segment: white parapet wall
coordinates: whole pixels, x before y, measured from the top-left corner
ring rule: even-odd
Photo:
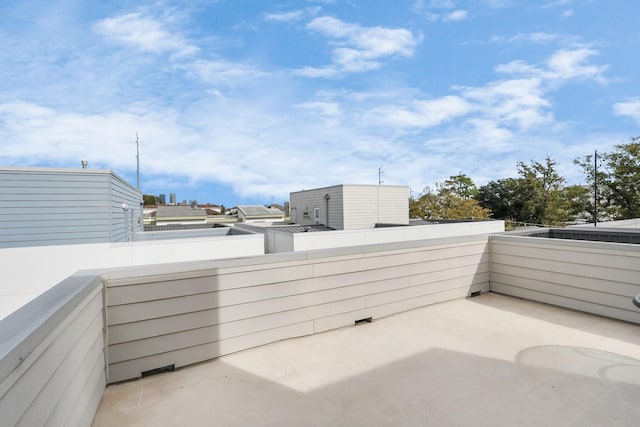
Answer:
[[[489,290],[488,238],[483,235],[394,243],[297,253],[277,254],[241,259],[186,263],[161,266],[124,268],[105,272],[106,287],[108,344],[107,358],[109,383],[139,377],[143,372],[169,366],[179,367],[282,339],[306,335],[353,324],[359,319],[376,318],[443,301],[467,296],[472,292]]]
[[[337,230],[333,231],[289,233],[284,231],[280,231],[276,228],[270,229],[266,232],[267,253],[287,252],[293,252],[365,245],[442,238],[460,236],[478,235],[504,232],[504,221],[500,220],[493,221],[480,221],[410,226],[399,226],[378,228],[363,230]]]
[[[0,321],[0,425],[5,426],[90,426],[105,389],[104,324],[103,283],[100,275],[94,273],[73,275],[10,316]]]
[[[615,228],[640,229],[640,218],[633,219],[621,220],[614,221],[610,221],[598,222],[598,225],[595,227],[593,223],[589,224],[584,224],[571,226],[571,228],[586,228],[597,229],[598,227]]]
[[[0,319],[5,317],[78,270],[165,263],[212,259],[233,258],[259,255],[264,254],[264,237],[260,235],[231,235],[223,236],[111,243],[6,248],[0,249],[0,269],[2,276],[0,283]]]
[[[490,236],[491,258],[491,290],[501,293],[636,323],[640,323],[640,311],[633,305],[632,298],[640,292],[640,245],[526,236],[526,232],[512,234],[494,235]],[[544,233],[543,229],[535,233]]]

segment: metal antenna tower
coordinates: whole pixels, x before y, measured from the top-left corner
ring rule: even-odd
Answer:
[[[137,170],[137,189],[140,190],[140,171],[139,152],[139,140],[137,130],[136,133],[136,150]]]

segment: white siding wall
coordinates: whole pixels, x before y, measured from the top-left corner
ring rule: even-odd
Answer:
[[[391,186],[345,185],[344,190],[344,230],[372,229],[376,223],[409,224],[408,200],[409,196],[407,187]]]
[[[492,291],[543,302],[640,324],[640,312],[632,303],[632,298],[640,292],[640,245],[527,237],[506,234],[491,236],[491,287]]]
[[[421,226],[389,227],[362,230],[340,230],[323,232],[301,233],[278,233],[281,240],[289,239],[292,243],[287,245],[282,242],[273,249],[278,249],[298,251],[304,251],[364,245],[409,241],[460,236],[466,236],[504,232],[504,221],[480,221],[472,222],[427,225]],[[268,234],[267,241],[272,237]]]
[[[456,238],[292,254],[280,254],[236,260],[194,263],[172,266],[139,267],[106,273],[109,382],[139,377],[145,371],[169,365],[182,366],[277,340],[311,334],[351,324],[357,320],[370,317],[375,318],[442,301],[467,296],[472,290],[489,290],[488,247],[486,236],[468,238]]]
[[[8,318],[0,321],[0,423],[4,426],[90,426],[106,386],[103,329],[104,325],[102,283],[100,277],[94,274],[72,276],[41,297]]]
[[[615,228],[629,228],[636,229],[640,228],[640,217],[635,219],[622,220],[614,221],[598,222],[598,227]],[[594,227],[594,224],[583,224],[574,226],[570,228],[586,228],[597,229],[597,227]]]
[[[85,169],[3,168],[0,171],[0,227],[3,231],[0,235],[0,248],[125,241],[125,221],[122,204],[126,203],[134,210],[129,217],[129,228],[131,218],[137,219],[141,214],[142,197],[140,193],[110,171]]]
[[[409,224],[409,188],[404,186],[378,186],[378,197],[379,223],[388,224]]]
[[[141,221],[142,215],[142,197],[141,193],[134,189],[122,179],[114,174],[109,174],[109,190],[111,225],[111,236],[110,241],[115,242],[132,241],[135,233],[144,229]],[[122,208],[125,203],[128,207],[126,210]]]
[[[344,229],[343,216],[343,185],[335,186],[303,191],[290,193],[291,221],[301,225],[310,225],[314,224],[313,212],[315,207],[320,209],[320,223],[335,229]],[[327,225],[327,202],[324,197],[327,193],[330,197],[329,202],[329,216]],[[308,212],[308,218],[304,218],[304,212]]]
[[[313,208],[320,208],[321,223],[326,225],[326,201],[323,196],[329,193],[329,226],[337,230],[354,230],[374,228],[376,223],[397,224],[409,224],[408,206],[409,192],[408,187],[402,186],[345,185],[336,186],[290,193],[290,202],[292,213],[292,221],[301,225],[313,225]],[[309,218],[304,218],[305,211],[309,213]]]
[[[243,257],[264,254],[264,235],[231,235],[210,237],[114,243],[8,248],[0,249],[0,319],[8,315],[58,283],[78,270],[199,260]],[[37,264],[39,268],[32,268]]]

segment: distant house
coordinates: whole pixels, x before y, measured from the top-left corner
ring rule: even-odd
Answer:
[[[291,222],[301,225],[314,225],[321,224],[337,230],[353,230],[374,228],[378,224],[409,225],[409,190],[408,186],[356,185],[349,185],[345,184],[290,193],[290,214]]]
[[[132,240],[135,233],[142,230],[142,193],[110,170],[78,168],[0,167],[0,248],[59,245],[89,243],[112,243]]]
[[[175,206],[159,206],[156,213],[156,226],[166,225],[177,224],[183,225],[196,224],[207,224],[207,213],[205,209],[193,208],[191,206],[177,205]]]
[[[248,206],[238,206],[238,219],[245,223],[266,222],[278,222],[284,220],[284,212],[276,208],[268,208],[264,206]]]

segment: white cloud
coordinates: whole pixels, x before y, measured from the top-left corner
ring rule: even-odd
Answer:
[[[165,29],[162,23],[150,17],[144,16],[139,13],[131,13],[101,20],[94,27],[97,32],[103,36],[116,42],[146,51],[159,53],[164,52],[168,52],[180,55],[191,55],[198,52],[198,48],[190,44],[185,38],[180,35],[173,34]]]
[[[529,79],[518,79],[494,82],[483,87],[477,88],[462,88],[462,95],[466,98],[474,101],[480,106],[485,116],[506,124],[514,125],[523,130],[529,129],[535,125],[540,125],[550,121],[552,116],[545,110],[551,105],[544,97],[540,79],[531,78]]]
[[[596,55],[597,51],[587,48],[580,48],[572,50],[563,49],[556,52],[546,61],[549,68],[548,74],[548,78],[562,79],[564,80],[568,79],[581,78],[590,79],[602,83],[607,82],[603,75],[608,66],[599,66],[584,64],[589,57]]]
[[[295,21],[303,18],[305,14],[305,10],[296,10],[294,11],[285,12],[271,13],[265,14],[265,21],[286,22]]]
[[[444,21],[461,21],[466,19],[467,17],[467,11],[463,10],[457,10],[445,15],[443,18]]]
[[[575,79],[582,79],[591,80],[601,83],[606,83],[607,79],[603,76],[608,67],[605,65],[592,65],[587,63],[588,59],[597,54],[597,51],[589,48],[578,48],[576,49],[561,49],[554,52],[545,62],[546,68],[538,67],[527,63],[521,60],[518,60],[496,66],[496,71],[509,74],[518,74],[530,77],[540,78],[550,83]]]
[[[266,13],[264,16],[265,21],[272,22],[287,22],[298,21],[309,16],[315,16],[321,11],[321,7],[306,7],[308,8],[295,10],[284,12],[280,12]]]
[[[474,107],[464,99],[454,96],[446,96],[441,98],[426,100],[420,100],[412,101],[409,106],[385,106],[376,108],[370,112],[370,116],[369,120],[371,124],[391,126],[425,128],[434,127],[469,113]]]
[[[636,121],[636,122],[640,124],[640,99],[634,99],[622,102],[614,103],[613,110],[616,115],[629,117]]]
[[[527,42],[539,44],[547,44],[549,43],[563,40],[566,37],[556,33],[536,32],[530,33],[519,33],[513,36],[509,37],[494,36],[491,40],[492,42],[501,43],[520,43]]]
[[[562,13],[563,18],[564,17],[569,17],[573,15],[574,11],[572,10],[567,10]]]
[[[306,25],[309,30],[322,34],[330,38],[334,47],[332,51],[333,63],[331,67],[321,67],[317,68],[309,67],[294,71],[298,74],[310,76],[334,76],[336,71],[343,72],[363,72],[378,69],[383,65],[381,61],[386,58],[398,56],[411,57],[418,41],[410,31],[400,28],[396,29],[383,27],[364,27],[357,24],[346,23],[335,18],[325,16],[314,19]]]
[[[334,125],[338,124],[343,115],[340,104],[336,102],[318,101],[310,101],[295,105],[299,108],[309,111],[329,124]]]
[[[201,80],[211,84],[220,85],[220,84],[233,86],[246,83],[253,80],[266,76],[268,73],[248,64],[237,63],[220,60],[203,60],[199,59],[186,63],[177,66],[178,68],[194,74]]]

